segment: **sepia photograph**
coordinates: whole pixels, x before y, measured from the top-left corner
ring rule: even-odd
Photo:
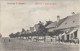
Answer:
[[[80,16],[80,1],[78,0],[0,0],[0,51],[79,51],[80,35],[80,28],[79,30],[80,24],[80,20],[79,22]]]

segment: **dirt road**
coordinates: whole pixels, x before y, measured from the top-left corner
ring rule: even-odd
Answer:
[[[48,43],[34,42],[29,42],[26,40],[12,39],[7,38],[4,38],[0,39],[0,51],[79,51],[79,49],[78,45],[67,45],[54,43]],[[9,42],[9,40],[10,40],[10,41]]]

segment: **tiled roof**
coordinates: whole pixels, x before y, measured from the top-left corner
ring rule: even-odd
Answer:
[[[47,28],[52,28],[56,27],[57,22],[53,22],[46,27]]]
[[[68,28],[78,26],[79,26],[79,14],[74,14],[76,15],[68,16],[65,18],[59,20],[61,21],[54,23],[54,22],[47,26],[47,28],[52,28],[47,31],[51,32],[53,32],[51,31],[61,29]],[[56,26],[57,26],[57,27],[56,28]],[[55,28],[54,29],[54,27],[55,27]]]
[[[58,27],[69,17],[65,17],[67,18],[60,19],[58,23],[57,22],[57,27]]]
[[[59,24],[59,27],[55,29],[62,29],[72,27],[78,26],[79,24],[79,14],[74,14],[76,15],[68,16],[67,18],[63,23],[62,22],[60,26]]]
[[[52,32],[56,27],[60,27],[58,26],[62,24],[60,23],[63,23],[68,17],[65,18],[61,19],[60,18],[59,22],[56,21],[48,25],[49,26],[45,27],[50,29],[47,31]]]
[[[65,19],[67,19],[67,17],[59,20],[59,22],[55,21],[56,22],[53,22],[46,27],[47,28],[55,28],[55,27],[60,25]]]

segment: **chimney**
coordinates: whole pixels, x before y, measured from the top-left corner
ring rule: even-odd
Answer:
[[[57,23],[60,19],[60,16],[57,16]]]

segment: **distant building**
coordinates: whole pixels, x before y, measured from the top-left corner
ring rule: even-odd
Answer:
[[[35,31],[34,27],[30,27],[30,31],[33,32]]]
[[[36,24],[34,26],[35,31],[38,31],[39,26],[40,25]]]

